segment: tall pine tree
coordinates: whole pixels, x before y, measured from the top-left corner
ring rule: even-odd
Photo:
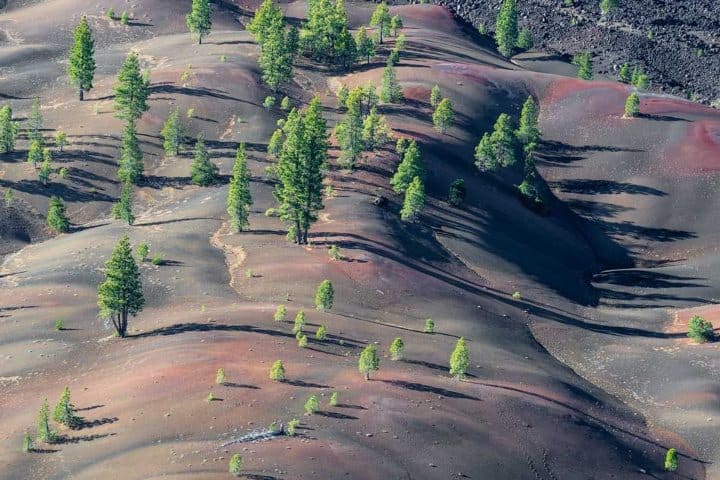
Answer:
[[[420,177],[415,176],[406,190],[402,209],[401,209],[400,214],[401,220],[407,222],[415,222],[418,218],[424,206],[425,200],[425,192],[424,185]]]
[[[184,130],[180,119],[177,107],[169,116],[162,129],[161,134],[163,137],[163,145],[166,155],[170,156],[174,156],[178,155],[180,146],[184,135]]]
[[[276,16],[272,20],[265,32],[264,40],[261,46],[261,51],[259,63],[263,73],[262,78],[273,90],[273,92],[277,92],[278,86],[291,78],[293,57],[291,52],[288,51],[284,20],[281,16]]]
[[[118,82],[114,88],[115,96],[115,107],[117,117],[127,120],[136,120],[141,117],[144,112],[148,110],[147,100],[149,93],[149,79],[141,73],[140,68],[138,55],[134,52],[130,52],[122,66],[118,76]]]
[[[502,6],[496,20],[495,37],[499,52],[503,55],[507,57],[511,56],[514,48],[517,43],[519,33],[518,28],[518,14],[516,0],[503,0]]]
[[[384,36],[390,35],[391,25],[391,18],[387,4],[384,1],[375,8],[371,17],[370,24],[377,28],[378,38],[378,43],[382,44]]]
[[[186,17],[186,24],[190,32],[198,38],[198,44],[202,44],[202,39],[210,33],[212,24],[209,0],[193,0],[191,12]]]
[[[233,175],[230,183],[227,200],[227,211],[230,218],[231,229],[235,232],[239,232],[245,230],[248,226],[249,207],[253,204],[250,192],[250,173],[247,164],[245,149],[245,144],[241,143],[237,150],[236,157],[233,169]]]
[[[118,171],[117,176],[122,182],[136,184],[140,181],[144,171],[143,156],[136,134],[135,121],[133,118],[129,118],[126,124],[123,136],[119,161],[118,162]]]
[[[360,155],[363,149],[363,141],[362,137],[363,129],[362,109],[363,91],[362,87],[357,87],[350,92],[345,103],[347,110],[341,122],[336,125],[335,134],[338,140],[341,152],[340,157],[340,161],[349,168],[353,168],[357,159]]]
[[[125,182],[123,185],[120,198],[116,204],[112,207],[112,215],[115,219],[124,220],[129,225],[133,225],[135,218],[132,211],[132,191],[133,185],[129,182]]]
[[[0,153],[4,153],[13,152],[15,149],[15,145],[17,134],[17,125],[13,118],[13,113],[12,108],[8,105],[4,105],[0,110]]]
[[[191,166],[191,179],[194,184],[201,186],[208,186],[218,181],[218,168],[211,160],[203,139],[202,134],[197,137],[195,148],[195,156]]]
[[[93,81],[96,66],[94,56],[94,41],[92,32],[84,15],[74,32],[74,38],[73,45],[70,51],[67,72],[69,78],[72,84],[77,88],[80,102],[84,99],[84,93],[90,91],[93,87]]]
[[[404,193],[415,177],[420,177],[421,179],[424,175],[424,171],[419,148],[413,139],[404,152],[403,159],[391,180],[391,184],[395,192],[399,194]]]

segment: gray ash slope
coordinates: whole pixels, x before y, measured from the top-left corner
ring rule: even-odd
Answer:
[[[720,82],[717,77],[720,70],[720,3],[716,0],[620,0],[620,7],[606,19],[602,17],[599,7],[599,0],[575,0],[572,7],[564,6],[563,0],[517,0],[520,16],[520,26],[531,29],[536,47],[564,55],[570,55],[586,50],[592,52],[595,73],[609,75],[624,62],[641,65],[650,76],[655,90],[684,95],[700,101],[709,102],[720,97]],[[502,0],[438,0],[442,4],[448,6],[460,17],[476,26],[484,24],[490,34],[494,28],[496,16]]]

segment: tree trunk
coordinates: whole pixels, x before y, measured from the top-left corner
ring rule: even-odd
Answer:
[[[127,321],[128,313],[127,308],[123,308],[120,315],[121,315],[120,326],[121,326],[120,337],[124,339],[127,335]]]
[[[365,379],[366,381],[370,380],[370,375],[369,371],[366,371],[365,374]]]
[[[84,100],[84,91],[82,87],[79,87],[79,100],[82,101]]]
[[[202,44],[202,36],[200,33],[198,36],[199,43],[198,41],[199,46],[200,45]]]

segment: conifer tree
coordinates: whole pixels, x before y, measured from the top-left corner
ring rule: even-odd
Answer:
[[[664,469],[667,471],[676,471],[678,468],[678,457],[677,452],[675,448],[671,448],[667,450],[664,463]]]
[[[37,168],[37,164],[43,160],[43,150],[41,142],[37,140],[31,140],[28,152],[28,156],[27,161],[32,164],[34,168]]]
[[[49,419],[49,407],[46,398],[42,404],[38,415],[36,440],[39,442],[53,443],[57,438],[57,433],[50,428]]]
[[[424,207],[425,199],[425,192],[423,183],[419,176],[415,176],[405,192],[405,196],[403,206],[400,212],[401,220],[407,222],[413,222],[417,220],[421,211]]]
[[[43,186],[47,186],[49,180],[52,173],[52,156],[51,152],[49,148],[43,148],[43,161],[38,172],[38,177]]]
[[[450,357],[450,374],[458,379],[462,379],[466,374],[469,362],[469,353],[464,338],[459,338]]]
[[[142,290],[142,284],[139,270],[133,256],[129,238],[125,234],[114,249],[110,258],[105,265],[105,281],[98,286],[98,304],[100,317],[110,321],[115,329],[117,336],[123,338],[127,335],[128,323],[128,316],[135,316],[143,309],[145,302]]]
[[[324,341],[327,337],[327,328],[323,325],[321,325],[317,330],[315,336],[316,340],[320,341]]]
[[[602,15],[607,15],[613,12],[618,6],[618,0],[601,0],[599,5]]]
[[[383,72],[380,100],[385,103],[396,103],[403,99],[403,90],[397,80],[394,67],[392,63],[388,62]]]
[[[28,120],[27,131],[27,138],[31,143],[37,141],[41,149],[44,145],[44,141],[42,132],[43,124],[43,119],[41,111],[40,97],[35,97],[32,104],[30,116]]]
[[[403,23],[402,18],[398,15],[393,15],[390,21],[390,29],[393,36],[397,36],[398,35],[398,31],[403,28]]]
[[[49,207],[47,215],[47,223],[50,228],[57,232],[64,233],[69,231],[70,224],[68,219],[66,216],[66,208],[62,199],[56,196],[52,196],[49,201]]]
[[[517,141],[510,116],[503,113],[498,118],[496,122],[492,133],[485,133],[475,150],[476,165],[482,170],[487,170],[494,171],[501,167],[506,167],[515,164],[517,157],[518,150]]]
[[[15,151],[15,145],[17,134],[17,124],[13,119],[13,113],[12,108],[8,105],[4,105],[0,110],[0,153],[7,153]]]
[[[443,98],[438,104],[432,116],[434,126],[436,130],[443,135],[452,124],[454,117],[454,113],[452,105],[449,99]]]
[[[285,306],[283,305],[279,305],[276,310],[273,316],[274,321],[279,322],[280,322],[284,321],[286,316],[287,310]]]
[[[318,399],[316,395],[313,395],[309,397],[304,406],[304,408],[307,414],[310,415],[314,414],[315,412],[319,410],[319,403]]]
[[[311,57],[325,63],[347,67],[354,62],[357,54],[357,48],[354,40],[349,32],[347,14],[343,0],[338,0],[334,3],[330,0],[313,0],[308,6],[307,20],[300,35],[301,42]]]
[[[368,35],[365,27],[361,27],[357,33],[355,39],[357,50],[358,55],[363,58],[367,58],[367,64],[370,64],[371,58],[375,56],[376,52],[376,47],[375,43],[372,38]]]
[[[630,66],[628,63],[624,63],[621,67],[618,74],[619,79],[621,82],[628,83],[631,81],[631,73]]]
[[[370,373],[379,370],[380,360],[375,346],[371,344],[364,348],[359,357],[358,366],[359,371],[364,374],[366,380],[370,380]]]
[[[349,94],[349,89],[346,84],[342,84],[337,93],[338,105],[342,108],[346,108],[346,104]]]
[[[302,332],[303,329],[306,323],[306,316],[303,310],[300,310],[296,315],[293,327],[292,332],[297,334],[298,333]]]
[[[518,39],[518,15],[517,6],[515,0],[503,0],[501,8],[496,21],[495,34],[495,39],[500,53],[506,57],[511,56]]]
[[[73,45],[70,51],[67,72],[69,78],[71,82],[78,90],[78,95],[81,102],[84,98],[84,93],[90,91],[93,87],[93,81],[96,66],[94,56],[94,39],[86,17],[84,15],[74,31],[74,36]]]
[[[404,342],[400,337],[396,337],[392,342],[389,348],[392,360],[396,361],[402,358],[403,348],[404,350]]]
[[[129,225],[133,225],[135,218],[132,212],[132,189],[133,185],[129,182],[124,182],[119,200],[112,208],[112,214],[113,218],[123,220]]]
[[[274,381],[281,381],[285,380],[285,371],[283,363],[281,360],[276,360],[271,367],[269,375],[269,378]]]
[[[241,455],[236,453],[232,455],[230,459],[228,469],[229,473],[234,474],[232,475],[239,476],[242,472],[243,460]]]
[[[70,390],[66,385],[60,398],[53,411],[53,419],[59,423],[71,427],[76,427],[81,419],[75,414],[75,410],[70,399]]]
[[[128,121],[140,118],[144,112],[148,110],[147,100],[149,93],[149,78],[141,73],[140,68],[138,55],[134,52],[130,52],[126,58],[118,74],[118,78],[117,83],[114,88],[115,96],[115,102],[114,106],[117,117]]]
[[[238,232],[242,231],[248,227],[248,223],[249,209],[252,204],[252,200],[250,192],[250,173],[247,166],[247,162],[245,152],[245,144],[241,143],[238,147],[235,161],[233,169],[233,175],[229,186],[227,202],[227,211],[230,218],[231,231]]]
[[[531,49],[533,46],[533,40],[531,32],[528,28],[523,28],[519,33],[516,46],[520,49],[525,51]]]
[[[353,168],[357,159],[360,155],[363,149],[363,141],[362,137],[363,133],[362,106],[363,91],[361,87],[357,87],[350,92],[345,102],[346,112],[341,122],[338,123],[335,129],[335,134],[338,139],[341,152],[340,159],[348,168]]]
[[[58,148],[60,152],[63,152],[64,146],[67,145],[67,135],[65,132],[61,131],[57,131],[55,135],[55,143]]]
[[[369,114],[365,119],[363,123],[362,139],[367,150],[372,151],[388,142],[391,138],[390,128],[387,125],[385,117],[378,114],[375,105],[370,110]]]
[[[177,108],[172,111],[167,120],[164,124],[161,133],[164,140],[163,145],[166,155],[171,156],[176,156],[178,155],[181,143],[184,136],[184,129],[179,117],[179,112]]]
[[[122,182],[127,183],[137,184],[142,177],[144,171],[143,154],[139,146],[136,132],[135,119],[130,116],[127,120],[123,135],[119,160],[118,161],[118,171],[117,176]]]
[[[304,114],[294,109],[290,112],[283,128],[286,136],[277,166],[278,183],[274,195],[279,204],[280,218],[290,224],[289,238],[299,244],[307,244],[310,225],[317,220],[317,212],[323,208],[322,197],[324,169],[327,159],[328,143],[326,122],[321,115],[322,108],[319,100],[316,96],[310,103]]]
[[[450,184],[448,196],[448,203],[456,207],[462,206],[466,195],[466,191],[465,184],[463,179],[456,179]]]
[[[432,87],[430,94],[430,103],[433,108],[436,108],[442,98],[440,88],[437,84]]]
[[[284,140],[283,135],[283,130],[279,128],[274,131],[269,140],[267,150],[269,155],[276,157],[280,154]]]
[[[191,179],[194,184],[201,186],[208,186],[216,182],[217,182],[219,174],[217,165],[214,164],[210,159],[209,154],[205,146],[202,134],[197,137],[195,148],[195,156],[191,166]]]
[[[293,58],[287,47],[287,39],[285,33],[285,25],[282,16],[276,16],[272,20],[265,32],[264,40],[261,46],[261,51],[259,59],[259,63],[263,73],[263,80],[276,92],[280,84],[287,81],[291,78],[292,70],[292,62]]]
[[[527,145],[534,143],[537,143],[540,138],[540,132],[538,128],[538,108],[533,98],[529,96],[523,105],[521,112],[519,128],[516,133],[517,138],[522,144]]]
[[[578,70],[577,77],[584,80],[591,80],[593,75],[592,70],[592,61],[589,52],[584,52],[574,56],[573,60],[573,64],[578,65]]]
[[[315,301],[317,310],[326,311],[330,310],[332,308],[334,300],[334,290],[332,284],[329,280],[325,279],[320,284],[317,289],[316,294]]]
[[[384,1],[375,8],[371,17],[370,24],[372,26],[377,27],[377,30],[379,41],[378,43],[382,44],[383,40],[383,36],[389,35],[391,27],[391,21],[392,21],[387,4]]]
[[[390,183],[396,193],[404,193],[415,177],[424,177],[424,168],[421,160],[420,151],[415,141],[411,140],[403,155],[403,159],[399,166],[397,171],[392,178]]]
[[[191,12],[186,17],[186,24],[190,32],[198,38],[198,44],[202,44],[202,39],[210,33],[212,24],[209,0],[193,0]]]
[[[632,118],[638,116],[639,112],[639,108],[640,102],[638,94],[635,92],[631,92],[627,98],[625,103],[624,116],[626,118]]]
[[[407,138],[403,137],[399,137],[397,140],[395,147],[395,151],[399,156],[403,156],[407,148],[409,143]]]
[[[278,17],[282,18],[282,11],[274,2],[274,0],[263,0],[263,1],[256,11],[252,20],[246,27],[248,31],[252,34],[256,42],[261,45],[264,43],[267,32],[274,20]]]

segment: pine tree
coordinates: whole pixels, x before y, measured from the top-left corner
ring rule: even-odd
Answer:
[[[304,407],[306,414],[311,415],[315,413],[315,412],[319,410],[319,403],[318,399],[316,395],[311,395],[308,399],[305,404]]]
[[[462,206],[466,195],[465,183],[463,179],[456,179],[450,184],[448,196],[448,203],[456,207]]]
[[[133,185],[129,182],[125,182],[122,187],[120,199],[112,208],[112,214],[113,218],[123,220],[129,225],[133,225],[135,218],[132,212],[132,189]]]
[[[361,27],[357,33],[355,39],[357,50],[359,56],[367,59],[367,64],[370,64],[371,58],[375,56],[376,52],[376,47],[375,43],[372,38],[368,35],[365,27]]]
[[[390,29],[393,36],[397,36],[399,30],[403,28],[403,23],[402,18],[398,15],[393,15],[390,21]]]
[[[385,144],[391,139],[390,129],[387,124],[385,117],[378,114],[376,107],[373,106],[370,111],[369,115],[364,119],[363,126],[362,137],[365,147],[368,151],[372,151]]]
[[[66,208],[62,199],[56,196],[52,196],[49,201],[49,207],[47,215],[47,223],[50,228],[57,232],[64,233],[69,231],[70,224],[68,219],[66,216]]]
[[[527,145],[534,143],[537,143],[540,138],[540,132],[538,128],[538,116],[539,114],[537,106],[533,98],[529,96],[523,105],[520,118],[520,124],[516,134],[517,138],[522,144]]]
[[[395,70],[392,63],[388,62],[383,72],[380,100],[385,103],[396,103],[403,99],[403,92],[402,88],[398,82],[396,77]]]
[[[37,140],[31,140],[28,152],[28,156],[27,161],[33,165],[33,168],[37,168],[37,164],[43,160],[43,150],[41,142]]]
[[[193,0],[191,12],[186,17],[186,24],[190,32],[198,38],[198,44],[202,44],[202,39],[210,33],[212,24],[211,17],[211,13],[209,4],[209,0]]]
[[[317,310],[326,311],[330,310],[332,308],[334,300],[334,290],[331,282],[326,279],[321,282],[317,289],[315,299],[316,306]]]
[[[292,70],[292,56],[287,48],[287,39],[285,33],[285,25],[282,16],[277,16],[272,19],[272,21],[266,30],[264,40],[261,46],[261,51],[259,59],[259,63],[263,73],[262,76],[264,81],[276,92],[280,84],[287,81],[291,78]]]
[[[43,124],[43,119],[41,111],[40,97],[35,97],[32,104],[30,116],[28,120],[27,131],[27,138],[31,143],[37,141],[40,147],[43,147],[44,141],[42,132]]]
[[[327,328],[323,325],[321,325],[317,330],[315,336],[316,340],[320,341],[324,341],[327,337]]]
[[[503,0],[501,8],[496,21],[495,34],[495,39],[500,53],[506,57],[511,56],[518,39],[518,15],[517,6],[515,0]]]
[[[267,150],[268,154],[274,157],[278,157],[281,151],[284,139],[283,136],[283,130],[278,127],[273,133],[269,140]]]
[[[624,63],[621,67],[618,75],[621,82],[628,83],[631,81],[631,75],[630,66],[628,63]]]
[[[98,305],[101,318],[110,320],[118,336],[123,338],[127,335],[128,323],[128,316],[135,316],[143,309],[145,302],[142,290],[142,284],[138,267],[133,257],[129,238],[125,234],[113,250],[111,257],[105,264],[105,281],[98,286]]]
[[[355,60],[357,53],[356,45],[348,29],[348,23],[347,14],[343,0],[338,0],[334,3],[330,0],[315,0],[309,3],[307,19],[300,36],[302,44],[311,57],[319,61],[348,68]]]
[[[38,415],[36,440],[39,442],[53,443],[57,438],[57,433],[50,428],[49,419],[49,407],[46,398],[42,404]]]
[[[7,153],[15,151],[15,143],[17,135],[17,125],[13,118],[13,113],[12,108],[8,105],[4,105],[0,110],[0,153]]]
[[[241,454],[233,454],[229,462],[229,473],[230,473],[236,476],[240,475],[242,472],[243,460]]]
[[[403,348],[404,350],[404,342],[400,337],[396,337],[392,342],[389,348],[392,360],[396,361],[402,358]]]
[[[440,88],[437,84],[432,87],[430,94],[430,103],[433,108],[436,108],[442,98]]]
[[[458,379],[462,379],[466,374],[469,362],[469,353],[464,338],[459,338],[450,357],[450,374]]]
[[[33,440],[31,436],[28,432],[25,432],[23,438],[22,450],[25,454],[32,451],[34,447],[33,442]]]
[[[300,310],[296,315],[293,327],[292,332],[297,334],[298,333],[302,332],[303,329],[306,323],[306,316],[303,310]]]
[[[574,56],[573,60],[573,64],[578,65],[578,70],[577,77],[584,80],[592,80],[592,63],[591,58],[589,52],[584,52]]]
[[[238,232],[242,231],[248,227],[248,223],[249,209],[252,204],[252,200],[250,192],[250,173],[247,166],[245,151],[245,144],[241,143],[238,147],[235,161],[233,169],[233,174],[228,191],[227,204],[227,211],[230,218],[231,231]]]
[[[363,131],[362,108],[363,88],[357,87],[350,92],[345,102],[346,112],[341,122],[338,123],[335,129],[335,134],[338,140],[341,152],[340,158],[341,162],[349,168],[353,168],[357,159],[360,155],[363,149]]]
[[[64,147],[67,143],[67,134],[62,131],[57,131],[55,135],[55,143],[58,148],[60,152],[63,152]]]
[[[286,307],[283,305],[279,305],[276,310],[273,316],[273,320],[277,322],[281,322],[285,320],[286,315],[287,311]]]
[[[607,15],[613,12],[618,6],[618,0],[601,0],[599,5],[602,15]]]
[[[178,155],[181,143],[184,136],[184,129],[179,117],[179,112],[177,107],[169,116],[162,129],[161,134],[164,140],[163,145],[166,155],[171,156],[176,156]]]
[[[124,130],[121,147],[117,176],[122,182],[127,183],[137,184],[142,177],[144,171],[143,154],[140,148],[136,133],[135,119],[129,116]]]
[[[371,344],[364,348],[359,357],[358,366],[359,371],[364,374],[366,380],[370,380],[370,373],[379,370],[380,360],[375,346]]]
[[[447,129],[451,126],[454,118],[454,113],[452,105],[449,99],[443,98],[438,104],[432,116],[434,126],[436,130],[442,134],[446,133]]]
[[[342,108],[346,108],[346,104],[349,94],[349,89],[346,84],[342,84],[339,89],[337,93],[338,105]]]
[[[423,183],[419,176],[415,176],[406,191],[403,206],[400,212],[401,220],[407,222],[413,222],[417,220],[421,211],[424,207],[425,199],[425,192]]]
[[[75,414],[75,410],[70,399],[70,390],[66,385],[60,398],[53,411],[53,419],[59,423],[73,428],[79,424],[80,418]]]
[[[519,33],[517,40],[517,47],[522,50],[530,50],[533,46],[533,40],[531,32],[528,28],[523,28]]]
[[[52,173],[52,156],[51,152],[49,148],[43,148],[43,161],[38,172],[38,177],[43,186],[47,186],[49,180]]]
[[[276,360],[271,367],[269,375],[269,378],[274,381],[281,381],[285,380],[285,371],[283,363],[281,360]]]
[[[664,464],[665,471],[676,471],[678,468],[678,457],[677,452],[675,448],[670,448],[666,453]]]
[[[309,226],[317,220],[317,212],[322,208],[324,168],[327,161],[328,142],[326,121],[321,116],[322,107],[317,96],[310,103],[304,114],[293,109],[283,127],[286,136],[277,166],[278,183],[274,195],[279,204],[280,218],[290,224],[290,236],[295,243],[307,245]]]
[[[403,155],[403,159],[398,167],[397,171],[392,178],[390,183],[394,191],[399,194],[404,193],[415,177],[424,177],[424,168],[421,160],[420,151],[415,141],[411,140]]]
[[[210,159],[209,154],[205,146],[203,137],[200,134],[197,138],[195,148],[195,156],[191,166],[191,179],[194,184],[201,186],[208,186],[218,181],[219,172],[218,174],[218,168]]]
[[[482,170],[487,170],[494,171],[501,167],[505,167],[510,166],[516,163],[518,146],[517,141],[510,116],[503,113],[498,118],[495,124],[492,134],[485,133],[475,151],[476,165]]]
[[[79,100],[83,102],[84,96],[84,92],[89,92],[93,87],[93,81],[96,66],[94,56],[94,39],[86,17],[84,15],[74,32],[74,38],[73,45],[70,51],[67,72],[69,78],[71,82],[78,90]]]
[[[267,32],[274,20],[278,17],[282,18],[282,12],[280,8],[274,4],[274,0],[263,0],[262,4],[257,9],[251,22],[247,25],[247,29],[254,37],[256,42],[261,45],[264,43]]]
[[[371,17],[370,24],[372,26],[377,27],[379,39],[378,43],[382,44],[383,40],[383,36],[389,35],[392,21],[387,4],[382,1],[375,9]]]
[[[639,108],[640,102],[638,94],[635,92],[631,92],[627,98],[625,103],[624,116],[626,118],[632,118],[638,116],[639,112]]]
[[[117,117],[128,121],[140,118],[144,112],[148,110],[147,100],[149,93],[149,78],[140,72],[139,59],[137,53],[131,51],[126,58],[118,75],[118,81],[114,88],[115,96],[115,102],[114,106]]]
[[[409,144],[408,139],[404,137],[399,137],[397,140],[395,147],[395,151],[399,156],[403,156]]]

